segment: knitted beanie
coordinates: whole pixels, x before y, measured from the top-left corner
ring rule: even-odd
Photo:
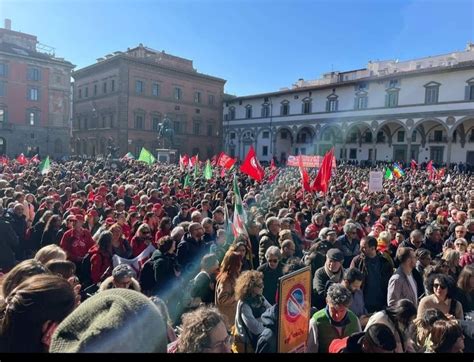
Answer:
[[[167,342],[166,327],[166,321],[152,301],[142,294],[136,291],[120,288],[115,288],[98,293],[84,302],[65,319],[59,325],[52,337],[50,348],[50,352],[102,352],[141,353],[159,352],[166,353]]]

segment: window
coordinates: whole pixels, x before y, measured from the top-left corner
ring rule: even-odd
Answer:
[[[180,88],[179,87],[175,87],[174,92],[174,96],[175,100],[180,100],[182,97],[182,92]]]
[[[282,116],[286,116],[289,115],[289,108],[290,110],[289,102],[283,102],[281,106],[281,114]]]
[[[442,140],[443,131],[441,130],[435,130],[434,133],[434,141],[437,142],[441,142]]]
[[[264,131],[262,134],[262,138],[264,139],[268,139],[269,137],[269,131]]]
[[[230,120],[234,120],[235,118],[235,109],[234,107],[230,107],[229,110],[229,116]]]
[[[325,132],[323,136],[324,141],[331,141],[331,135],[333,135],[329,132]]]
[[[393,79],[389,81],[389,88],[394,88],[399,86],[399,80],[397,79]]]
[[[306,143],[307,138],[307,134],[305,133],[301,133],[297,135],[297,143]]]
[[[78,95],[79,99],[82,99],[82,89],[79,89],[78,91]]]
[[[357,149],[353,148],[351,148],[349,152],[349,159],[357,159]]]
[[[425,104],[433,104],[438,103],[439,87],[440,86],[430,86],[425,88]]]
[[[416,142],[417,134],[417,132],[415,131],[413,131],[411,140],[413,141],[411,142]]]
[[[326,108],[326,112],[333,112],[338,111],[338,96],[334,94],[331,94],[331,95],[327,97]]]
[[[263,106],[262,104],[262,112],[261,116],[265,118],[270,116],[270,106],[268,104],[264,104]]]
[[[469,100],[474,100],[474,84],[472,85],[470,85],[469,88]]]
[[[40,73],[40,69],[36,68],[28,68],[27,73],[27,79],[31,81],[39,81],[41,78]]]
[[[105,81],[103,84],[102,91],[105,95],[107,92],[107,84]]]
[[[0,76],[5,77],[7,76],[8,72],[8,68],[7,64],[3,63],[0,63]]]
[[[262,154],[263,156],[267,156],[268,154],[268,146],[263,146],[262,149]]]
[[[181,132],[181,123],[178,121],[173,121],[173,127],[175,134],[180,134]]]
[[[195,109],[195,113],[198,114],[200,114],[200,109]]]
[[[379,143],[381,143],[385,142],[385,136],[383,131],[379,131],[377,134],[377,138],[376,142]]]
[[[356,98],[356,105],[355,109],[366,109],[368,104],[368,97],[366,96],[360,96]]]
[[[38,122],[38,112],[34,111],[28,111],[28,124],[31,126],[33,126],[37,124]]]
[[[98,91],[98,89],[97,84],[94,84],[94,96],[96,96]]]
[[[158,131],[159,129],[160,118],[158,117],[153,117],[152,120],[152,130],[154,131]]]
[[[152,94],[153,96],[158,97],[160,92],[159,91],[159,84],[155,83],[152,86]]]
[[[389,91],[391,92],[387,92],[386,99],[386,107],[397,107],[398,105],[398,91]]]
[[[194,95],[194,102],[197,103],[201,103],[201,93],[199,92],[195,92]]]
[[[306,155],[306,148],[301,148],[300,151],[301,156],[302,155]]]
[[[105,115],[101,117],[101,127],[99,128],[106,128],[106,117]]]
[[[115,80],[111,80],[111,91],[114,92],[115,90]]]
[[[246,118],[248,119],[252,118],[252,106],[248,105],[246,107]]]
[[[6,113],[4,109],[0,109],[0,123],[4,123],[6,120]]]
[[[142,94],[144,90],[144,86],[143,81],[137,80],[136,79],[135,86],[135,93],[139,95]]]
[[[207,128],[207,136],[213,136],[213,125],[208,125]]]
[[[357,91],[366,91],[368,88],[368,84],[364,82],[360,83],[357,86]]]
[[[29,88],[28,91],[28,100],[34,101],[38,101],[39,99],[39,92],[38,88]]]
[[[230,132],[230,139],[236,139],[236,135],[233,131],[231,134]]]
[[[136,115],[135,118],[135,128],[138,129],[143,129],[143,122],[144,124],[143,119],[144,118],[143,115]]]
[[[397,134],[397,141],[400,142],[404,142],[405,140],[405,131],[398,131]]]
[[[311,100],[310,100],[306,99],[308,100],[303,100],[302,111],[303,114],[307,114],[311,113]]]
[[[367,143],[371,143],[372,141],[372,132],[368,131],[365,134],[365,142]]]
[[[351,134],[350,132],[349,138],[349,142],[352,143],[356,143],[357,141],[357,134],[356,132],[352,132]]]
[[[85,98],[89,97],[88,96],[88,87],[86,87],[85,90]]]
[[[214,105],[215,99],[214,95],[208,95],[208,104],[210,105]]]
[[[6,94],[6,84],[5,82],[1,82],[0,80],[0,96],[5,96]]]
[[[194,121],[193,124],[193,134],[195,135],[199,135],[200,133],[200,122],[196,121]]]

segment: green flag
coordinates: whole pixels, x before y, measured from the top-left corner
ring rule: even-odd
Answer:
[[[229,246],[233,242],[234,238],[231,221],[230,221],[228,208],[227,206],[227,202],[225,202],[224,205],[224,223],[225,237],[225,241],[226,239],[225,245]]]
[[[196,155],[196,159],[194,167],[194,179],[196,180],[198,178],[199,172],[199,162],[198,155]]]
[[[39,165],[39,170],[42,175],[43,175],[50,171],[51,167],[50,166],[50,160],[48,155]]]
[[[393,178],[393,174],[391,170],[389,169],[391,168],[386,167],[384,177],[386,179],[392,180]]]
[[[206,165],[203,172],[205,179],[208,180],[212,179],[212,173],[213,175],[212,168],[212,167],[209,160],[207,160]]]
[[[152,153],[143,147],[142,147],[138,161],[141,161],[146,163],[149,165],[153,164],[156,160]]]
[[[183,187],[185,188],[187,187],[191,187],[191,184],[189,178],[189,174],[186,174],[184,181]]]
[[[235,205],[233,219],[233,223],[232,227],[234,228],[234,235],[236,236],[242,234],[248,235],[245,225],[247,221],[247,216],[245,210],[244,210],[237,179],[237,175],[234,174],[233,186],[233,190],[235,198]]]

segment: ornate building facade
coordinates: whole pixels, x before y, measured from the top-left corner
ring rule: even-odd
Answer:
[[[69,62],[55,56],[52,48],[39,43],[36,36],[11,30],[11,20],[5,19],[5,28],[0,29],[0,155],[7,155],[15,158],[20,152],[30,157],[36,154],[58,158],[69,155],[69,150],[71,108],[70,100],[71,96],[70,77],[74,65]]]
[[[73,136],[72,147],[75,154],[95,157],[106,154],[109,147],[118,147],[119,157],[131,151],[137,158],[142,146],[153,152],[159,148],[177,148],[178,153],[199,154],[201,158],[211,157],[222,149],[222,103],[225,80],[197,72],[192,61],[148,48],[141,44],[137,47],[123,52],[118,51],[98,59],[97,63],[73,72],[74,86]],[[163,144],[158,138],[163,123],[172,125],[173,132],[172,143]]]
[[[267,162],[274,156],[279,160],[285,160],[289,155],[306,154],[323,154],[334,146],[337,159],[365,161],[410,161],[425,162],[431,159],[437,163],[466,162],[474,166],[474,44],[469,43],[464,51],[406,61],[385,61],[369,62],[366,68],[345,72],[333,72],[324,74],[322,79],[307,81],[300,79],[292,87],[269,93],[238,97],[227,98],[224,105],[224,149],[231,155],[243,158],[252,144],[255,148],[259,159]]]

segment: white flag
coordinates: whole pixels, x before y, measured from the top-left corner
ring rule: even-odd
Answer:
[[[148,260],[156,249],[151,243],[142,253],[133,259],[127,259],[120,257],[117,255],[113,255],[112,259],[114,268],[120,264],[126,264],[130,266],[137,276],[139,275],[144,263]]]
[[[451,178],[450,174],[448,174],[445,181],[447,183],[451,182]]]

